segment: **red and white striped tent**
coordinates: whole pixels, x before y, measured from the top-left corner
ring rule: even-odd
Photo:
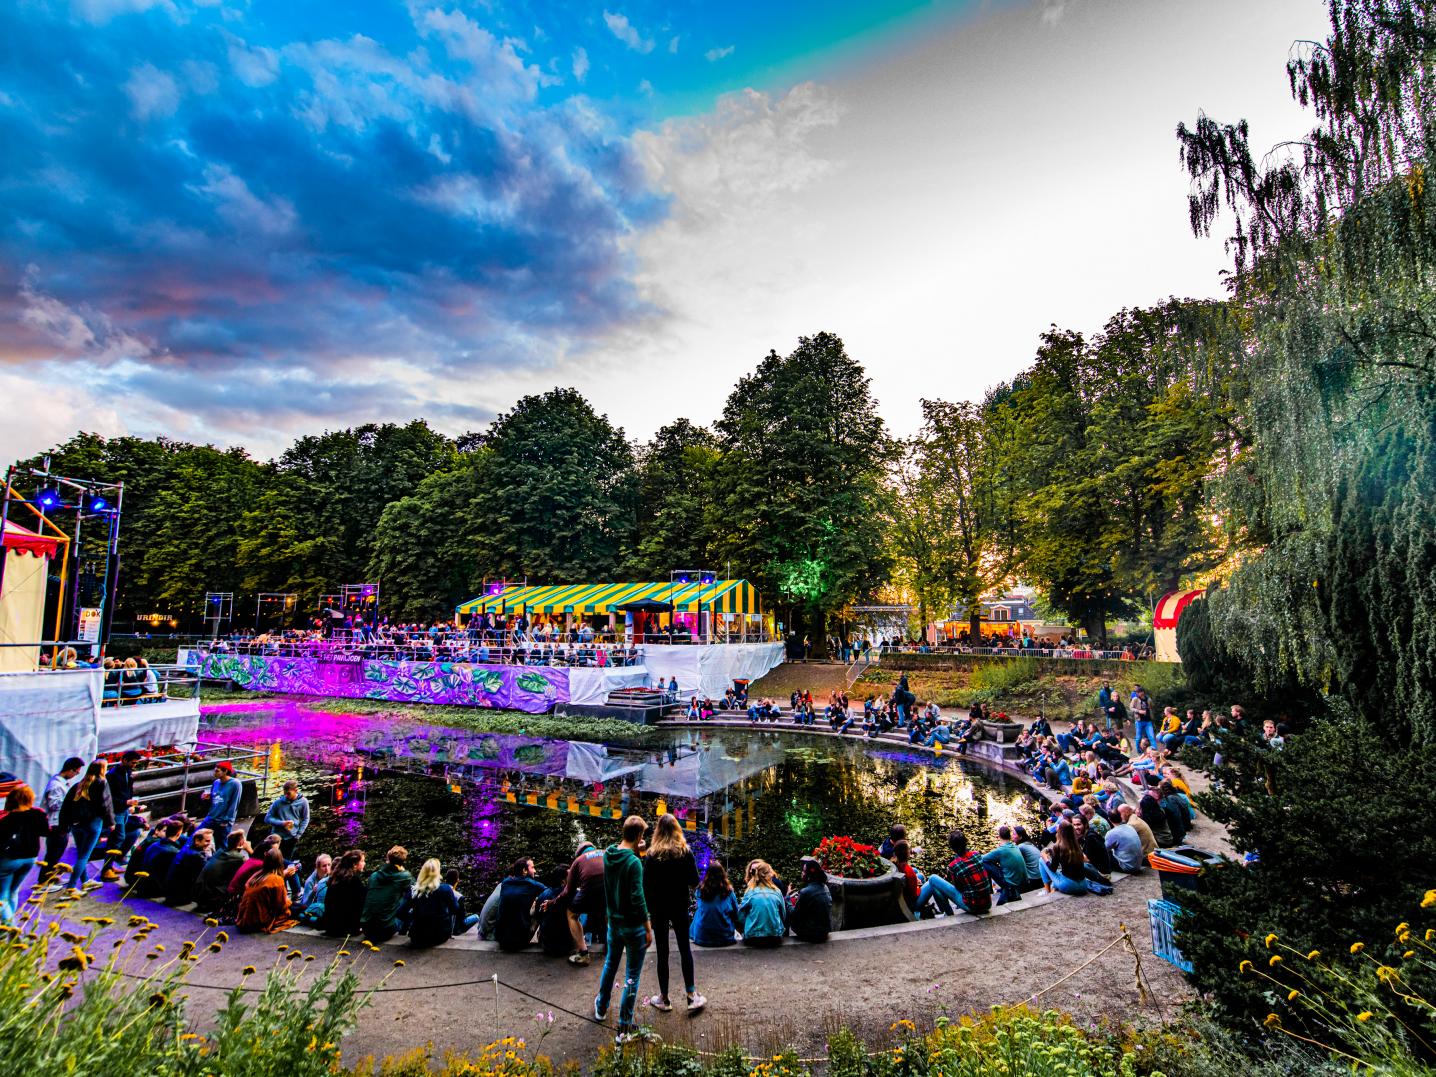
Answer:
[[[1154,611],[1153,623],[1155,640],[1155,656],[1157,661],[1180,662],[1176,640],[1176,630],[1181,614],[1192,601],[1202,598],[1206,592],[1201,589],[1176,591],[1165,594],[1158,602]]]

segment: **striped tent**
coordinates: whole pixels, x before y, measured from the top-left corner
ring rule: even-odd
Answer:
[[[761,610],[758,594],[751,584],[743,580],[716,580],[708,584],[659,582],[507,586],[499,594],[479,596],[458,606],[455,612],[462,617],[481,613],[606,615],[617,612],[617,607],[643,600],[671,603],[675,613],[699,613],[760,614]]]

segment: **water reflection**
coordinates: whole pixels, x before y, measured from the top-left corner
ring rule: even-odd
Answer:
[[[303,857],[360,846],[375,859],[393,843],[407,846],[412,860],[435,856],[460,871],[462,888],[475,897],[487,892],[518,856],[534,856],[541,873],[568,861],[580,839],[610,843],[625,815],[671,812],[681,820],[703,868],[714,855],[739,874],[749,858],[762,856],[791,878],[799,859],[827,835],[846,834],[876,843],[894,821],[906,824],[919,867],[930,870],[945,862],[947,831],[958,825],[978,849],[990,846],[1001,823],[1035,823],[1037,811],[1019,783],[954,757],[866,747],[859,741],[812,740],[779,733],[682,729],[660,748],[549,740],[521,735],[480,734],[388,716],[336,714],[309,709],[300,699],[206,707],[206,740],[257,746],[257,764],[268,766],[271,795],[291,776],[311,800],[312,825],[300,848]]]

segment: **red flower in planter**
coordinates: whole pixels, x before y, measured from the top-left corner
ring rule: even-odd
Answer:
[[[847,878],[862,879],[881,877],[887,872],[876,847],[856,842],[851,836],[838,836],[823,839],[812,854],[829,874]]]

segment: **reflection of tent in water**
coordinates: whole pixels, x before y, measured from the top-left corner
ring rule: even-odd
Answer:
[[[764,746],[750,751],[740,758],[730,755],[721,744],[711,743],[699,746],[682,746],[654,758],[650,753],[616,751],[603,745],[569,741],[565,777],[589,783],[605,783],[621,779],[637,791],[693,800],[701,799],[769,769],[782,761],[783,751],[775,746]]]

